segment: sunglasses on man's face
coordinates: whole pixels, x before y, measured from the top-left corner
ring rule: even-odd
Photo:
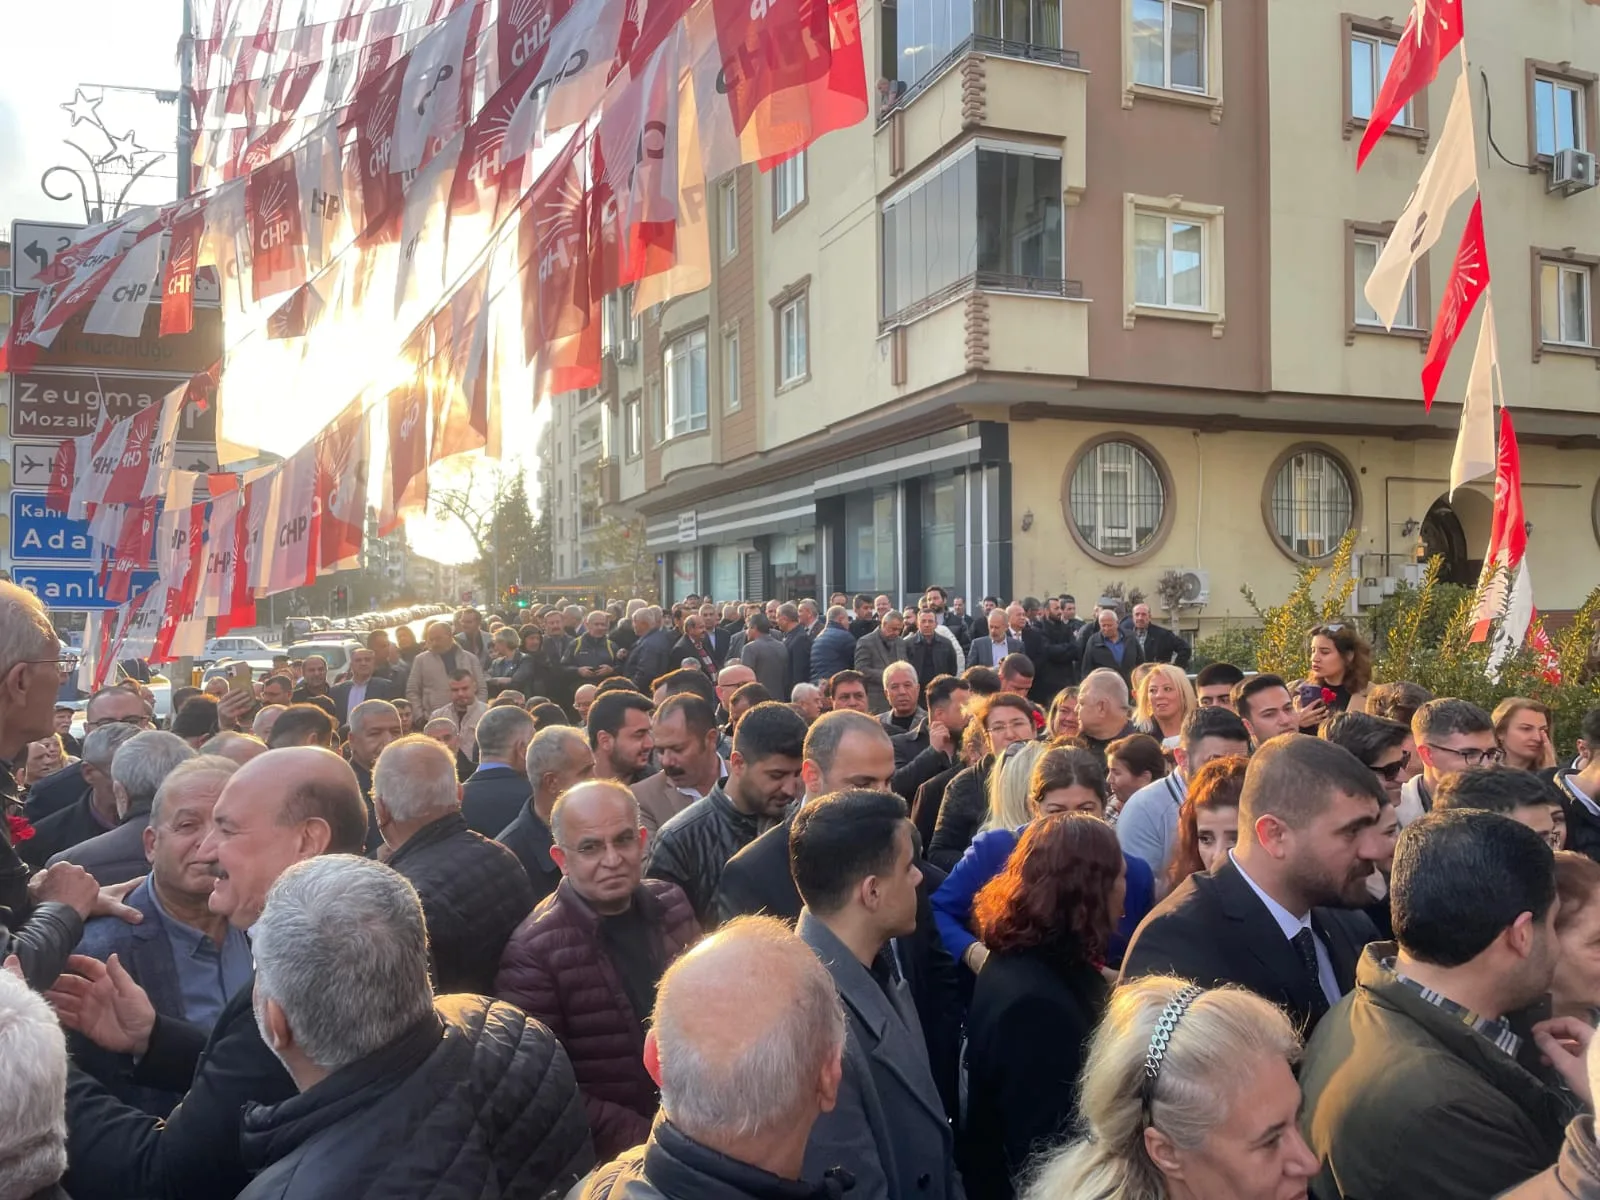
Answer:
[[[1395,762],[1380,766],[1373,766],[1371,769],[1389,783],[1395,782],[1408,765],[1410,756],[1410,751],[1402,751],[1402,757]]]

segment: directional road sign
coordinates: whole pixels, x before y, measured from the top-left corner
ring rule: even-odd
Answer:
[[[26,488],[47,488],[50,482],[52,463],[59,443],[14,442],[12,448],[12,486]]]
[[[51,568],[17,566],[11,571],[14,582],[34,592],[50,608],[78,610],[117,608],[106,597],[97,569]],[[138,594],[151,586],[157,579],[156,571],[135,571],[132,576],[132,594]]]
[[[88,562],[93,555],[93,545],[86,520],[71,520],[61,514],[47,510],[44,493],[26,493],[13,491],[10,498],[11,555],[13,562]]]
[[[17,292],[38,290],[42,286],[38,280],[39,273],[63,250],[71,244],[72,234],[84,228],[82,224],[70,224],[17,220],[12,222],[12,288]]]

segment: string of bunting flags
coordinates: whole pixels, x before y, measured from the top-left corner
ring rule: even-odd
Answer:
[[[212,266],[223,286],[224,356],[149,408],[63,443],[53,463],[46,507],[88,523],[108,598],[119,603],[85,636],[85,682],[97,687],[115,660],[136,655],[158,662],[199,652],[213,618],[218,632],[255,623],[255,600],[357,562],[371,505],[383,534],[426,507],[429,466],[465,454],[500,455],[503,411],[600,381],[602,301],[625,288],[634,314],[710,285],[705,183],[744,163],[768,169],[869,111],[857,5],[848,0],[301,0],[192,0],[189,35],[195,127],[189,196],[81,230],[40,275],[40,290],[18,297],[0,369],[25,371],[75,317],[88,335],[138,336],[149,303],[159,303],[161,337],[192,330],[195,271]],[[187,405],[215,409],[220,464],[197,501],[199,476],[173,465],[180,417]],[[157,582],[133,595],[133,572],[155,559]]]

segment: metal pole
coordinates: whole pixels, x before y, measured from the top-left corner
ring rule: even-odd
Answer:
[[[183,0],[182,11],[183,30],[180,41],[180,88],[178,100],[177,163],[178,195],[181,199],[190,195],[191,189],[193,146],[193,115],[191,107],[191,92],[193,81],[194,38],[192,34],[193,22],[192,0]]]

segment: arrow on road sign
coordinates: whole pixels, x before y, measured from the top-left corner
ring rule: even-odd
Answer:
[[[35,262],[41,271],[49,265],[49,252],[39,245],[37,241],[32,241],[24,248],[23,253]]]

